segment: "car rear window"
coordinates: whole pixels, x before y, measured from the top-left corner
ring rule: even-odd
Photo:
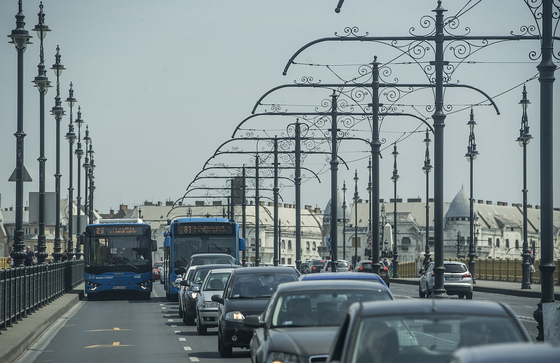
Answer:
[[[459,273],[466,272],[467,270],[466,265],[460,264],[444,264],[445,270],[445,272],[452,273]]]

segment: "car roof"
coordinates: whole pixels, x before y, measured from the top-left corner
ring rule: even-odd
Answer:
[[[382,290],[391,293],[383,284],[364,284],[363,281],[357,280],[317,280],[311,281],[309,280],[305,282],[299,281],[280,283],[277,289],[278,293],[291,292],[321,290],[335,291],[340,290]]]
[[[207,270],[218,269],[229,268],[234,269],[242,267],[238,265],[222,264],[209,264],[207,265],[201,265],[193,266],[193,269],[197,270],[204,270],[209,269]]]
[[[462,315],[488,316],[507,317],[513,316],[511,309],[504,304],[499,302],[478,300],[436,299],[404,299],[402,300],[394,300],[389,304],[385,302],[376,302],[375,305],[368,302],[352,305],[348,311],[352,314],[358,314],[362,316],[377,316],[419,314],[451,314],[458,313]]]
[[[276,273],[293,273],[297,274],[298,273],[296,269],[292,267],[274,266],[267,266],[265,267],[251,267],[236,269],[231,273],[236,275],[243,274],[255,274]]]
[[[229,268],[221,268],[210,270],[207,276],[214,273],[219,273],[230,272],[237,268],[238,267],[231,267]]]
[[[233,258],[234,257],[229,254],[225,253],[199,253],[191,256],[191,259],[198,257],[229,257]]]
[[[370,274],[351,272],[339,272],[335,273],[311,274],[302,275],[299,279],[302,281],[319,280],[363,280],[378,281],[381,283],[382,280],[380,276],[372,273]]]

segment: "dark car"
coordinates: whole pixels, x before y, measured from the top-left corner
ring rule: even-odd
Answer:
[[[188,273],[188,278],[180,281],[180,285],[184,287],[181,291],[179,298],[180,299],[179,306],[180,310],[179,315],[183,318],[183,322],[187,325],[193,325],[196,314],[197,294],[198,296],[199,289],[206,276],[210,270],[229,268],[239,268],[242,266],[225,264],[210,264],[206,265],[193,266],[192,273]]]
[[[343,363],[368,361],[368,357],[377,356],[381,361],[402,362],[446,362],[457,349],[465,346],[523,342],[531,342],[530,337],[512,310],[506,304],[490,301],[472,301],[443,299],[411,300],[403,300],[357,303],[351,305],[344,320],[339,328],[329,354],[329,362],[336,361]]]
[[[320,259],[316,259],[309,262],[309,265],[307,269],[307,273],[317,273],[321,272],[327,263],[327,260]]]
[[[363,283],[363,280],[325,280],[303,281],[282,284],[271,298],[264,313],[259,316],[254,315],[248,316],[245,320],[245,325],[256,328],[250,346],[252,362],[325,362],[331,345],[338,327],[345,317],[348,306],[355,302],[393,300],[392,295],[385,285],[378,283]]]
[[[364,272],[373,273],[373,269],[372,262],[371,260],[363,260],[358,262],[355,269],[356,272]],[[387,286],[390,286],[390,275],[388,267],[383,263],[381,261],[379,271],[379,275],[385,282]]]
[[[262,313],[271,296],[276,290],[279,284],[297,280],[300,274],[296,269],[289,267],[253,267],[233,270],[224,290],[223,297],[216,295],[212,296],[212,300],[219,303],[217,320],[218,324],[218,350],[221,357],[232,357],[232,347],[243,348],[248,348],[253,334],[253,329],[242,324],[247,315],[258,315]]]
[[[342,273],[328,274],[330,273],[318,274],[306,274],[299,277],[299,281],[305,281],[328,280],[357,280],[378,283],[386,287],[387,290],[390,291],[385,282],[379,275],[371,273],[372,274],[359,274],[352,272],[340,272]]]

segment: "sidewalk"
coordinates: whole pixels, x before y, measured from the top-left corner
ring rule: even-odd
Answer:
[[[78,301],[84,297],[84,284],[82,283],[73,290],[63,295],[49,304],[41,308],[15,324],[4,331],[0,331],[0,362],[5,363],[11,363],[15,361],[53,324],[73,307]]]
[[[524,297],[541,298],[541,284],[532,284],[531,289],[521,289],[521,282],[494,281],[490,280],[476,280],[474,287],[475,294],[477,291],[481,292],[501,294]],[[418,285],[418,278],[391,278],[391,284],[403,284]],[[554,285],[554,298],[556,301],[560,301],[560,285]]]

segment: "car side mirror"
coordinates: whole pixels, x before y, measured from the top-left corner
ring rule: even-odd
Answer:
[[[181,280],[180,282],[180,286],[186,286],[190,285],[187,283],[189,282],[185,280]]]
[[[224,304],[224,299],[219,295],[213,295],[211,298],[211,299],[213,302],[217,302],[221,304]]]
[[[200,291],[200,287],[198,286],[193,286],[191,290],[193,292],[198,292]]]
[[[264,327],[265,325],[265,323],[260,321],[259,315],[249,315],[247,316],[246,316],[243,322],[244,325],[251,328],[257,328]]]

